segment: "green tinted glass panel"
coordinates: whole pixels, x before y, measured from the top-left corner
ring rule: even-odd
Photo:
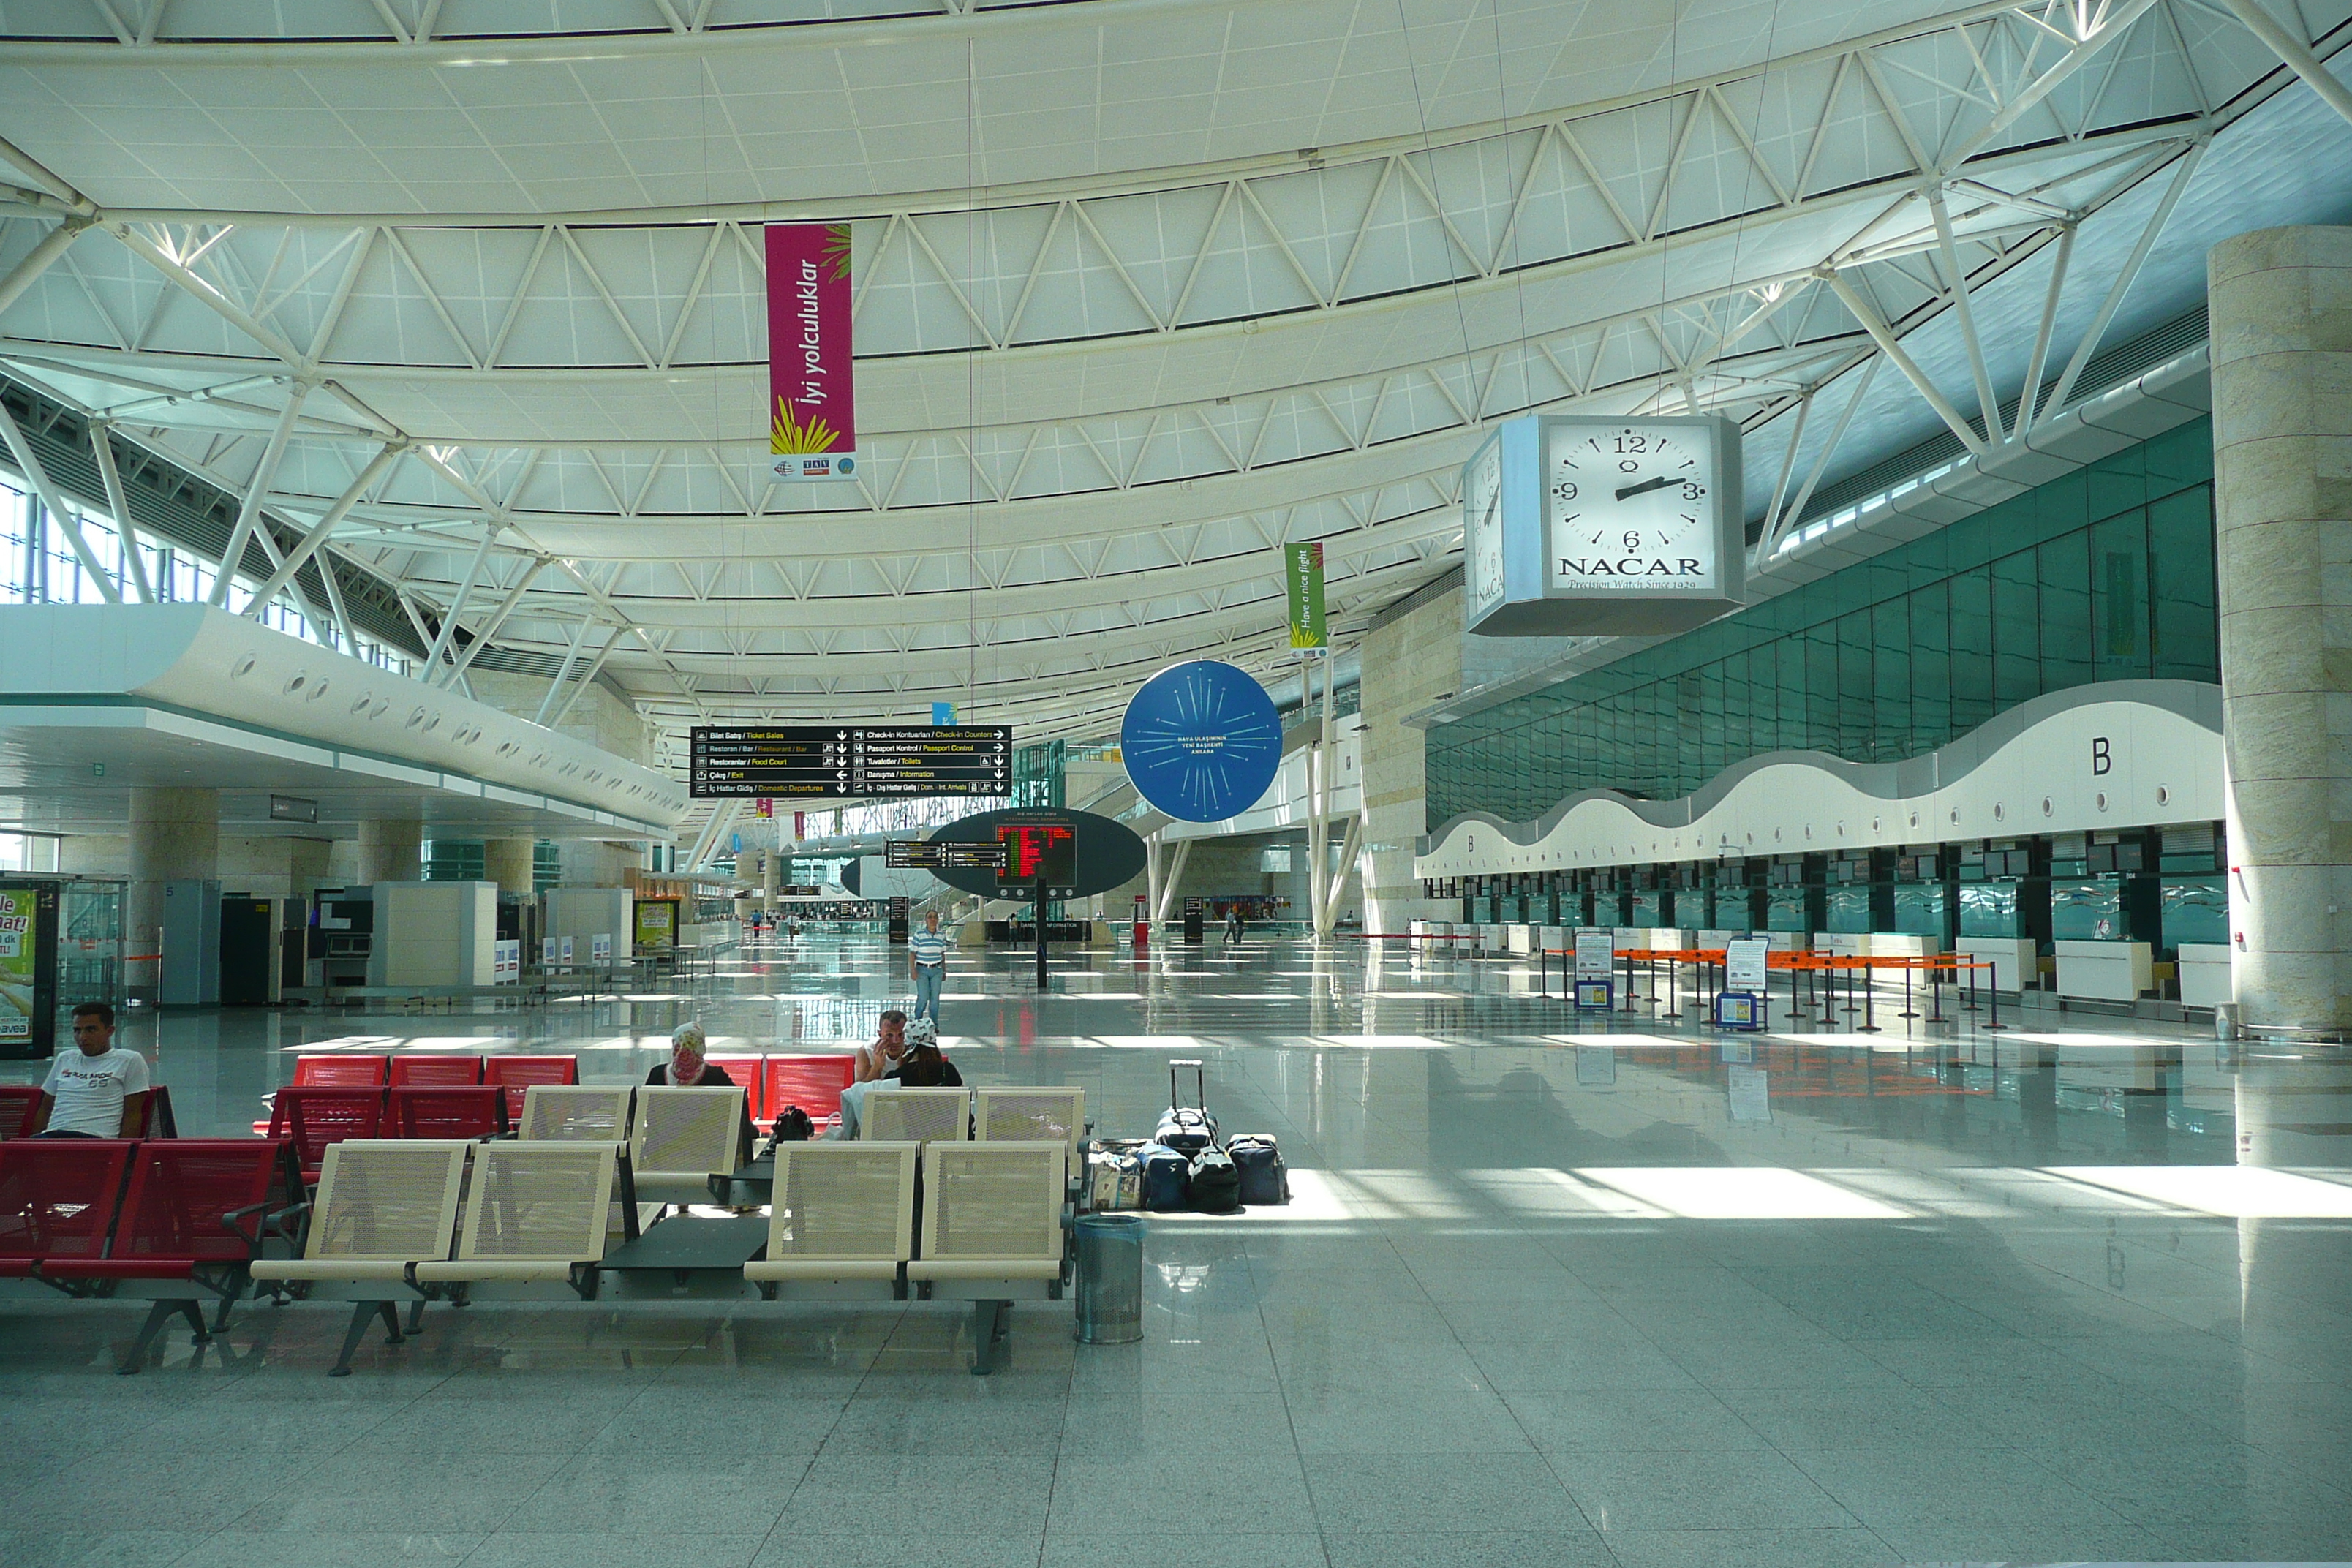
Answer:
[[[2227,944],[2231,937],[2227,891],[2221,875],[2200,878],[2164,878],[2159,889],[2160,942],[2169,948],[2182,943]]]
[[[1940,885],[1899,885],[1894,889],[1895,930],[1901,933],[1927,936],[1942,941],[1946,929],[1946,889]]]
[[[1831,888],[1825,894],[1825,931],[1837,933],[1868,932],[1871,929],[1870,889],[1867,885]]]
[[[1959,934],[1964,937],[2012,938],[2022,936],[2018,888],[2013,883],[1999,882],[1977,884],[1962,884],[1959,888]]]
[[[2120,940],[2124,935],[2119,883],[2113,880],[2069,880],[2053,879],[2051,887],[2052,936],[2057,940]]]

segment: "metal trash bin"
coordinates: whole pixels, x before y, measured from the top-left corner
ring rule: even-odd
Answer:
[[[1130,1212],[1086,1215],[1076,1219],[1076,1338],[1087,1344],[1133,1343],[1142,1340],[1141,1300],[1144,1219]]]

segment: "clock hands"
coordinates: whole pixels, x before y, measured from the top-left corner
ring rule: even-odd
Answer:
[[[1654,490],[1666,487],[1676,482],[1674,479],[1668,476],[1660,476],[1637,484],[1615,490],[1615,499],[1620,501]]]

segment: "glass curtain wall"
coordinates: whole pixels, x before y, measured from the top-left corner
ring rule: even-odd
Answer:
[[[1574,792],[1601,786],[1661,800],[1692,794],[1731,764],[1775,750],[1813,750],[1854,762],[1893,762],[1936,749],[2032,697],[2095,681],[2151,678],[2219,681],[2210,420],[2199,419],[1944,529],[1613,663],[1427,732],[1428,825],[1478,808],[1512,821],[1532,819]]]
[[[6,479],[0,479],[0,604],[100,604],[106,596],[44,504]],[[215,563],[147,537],[137,546],[158,602],[204,603],[218,578]],[[407,675],[410,660],[374,643],[336,638],[330,629],[315,626],[282,596],[257,616],[259,622],[287,634],[361,658],[383,668]],[[136,595],[119,530],[102,512],[76,510],[74,514],[86,544],[121,601],[135,601]],[[225,605],[231,613],[246,614],[254,603],[248,584],[233,580]]]

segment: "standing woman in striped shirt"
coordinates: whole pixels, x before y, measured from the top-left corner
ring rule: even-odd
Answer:
[[[947,939],[940,931],[938,912],[934,910],[926,914],[923,930],[909,939],[909,971],[915,992],[913,1016],[937,1021],[937,1009],[944,975]]]

